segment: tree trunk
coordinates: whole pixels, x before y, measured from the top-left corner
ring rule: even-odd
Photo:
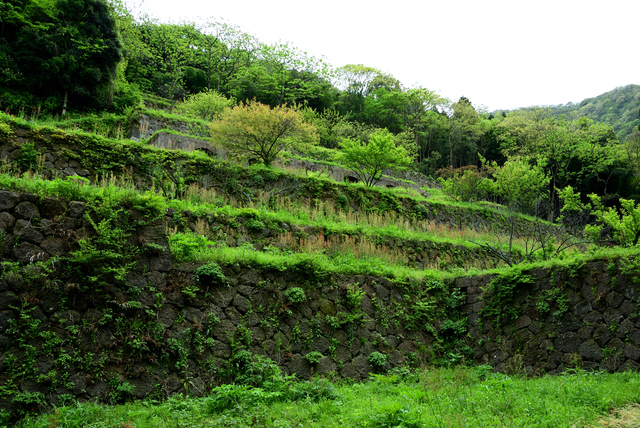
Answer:
[[[68,98],[68,90],[65,90],[64,97],[62,113],[62,114],[63,119],[66,113]]]

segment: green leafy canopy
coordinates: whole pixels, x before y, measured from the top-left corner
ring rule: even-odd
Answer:
[[[373,186],[376,182],[380,180],[383,170],[387,169],[400,170],[405,169],[412,163],[412,159],[405,148],[397,145],[393,135],[385,129],[381,129],[370,135],[369,142],[363,142],[344,137],[341,143],[343,152],[340,157],[340,161],[348,168],[352,170],[358,177],[362,181],[368,186]]]

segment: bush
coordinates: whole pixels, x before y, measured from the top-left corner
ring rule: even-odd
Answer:
[[[287,289],[284,293],[285,297],[293,304],[300,303],[307,299],[303,289],[299,287],[292,287],[294,288]]]
[[[26,171],[30,169],[36,169],[38,162],[38,158],[40,154],[35,147],[35,144],[32,142],[26,142],[21,145],[15,158],[16,163],[22,171]]]
[[[210,121],[214,120],[219,118],[221,114],[225,109],[234,105],[236,101],[228,99],[214,90],[208,90],[189,96],[181,103],[177,105],[175,109],[177,113]]]
[[[246,221],[245,225],[250,231],[255,232],[260,232],[265,228],[265,224],[261,221],[256,219],[250,219]]]
[[[314,351],[307,353],[304,357],[310,364],[314,364],[318,363],[320,359],[324,357],[321,352]]]
[[[188,261],[195,257],[198,251],[204,250],[208,245],[214,244],[203,236],[190,233],[177,233],[169,237],[169,242],[171,251],[176,258],[181,261]]]
[[[13,131],[10,126],[9,124],[4,123],[0,123],[0,141],[8,141],[13,135]]]
[[[346,195],[342,194],[337,197],[335,202],[336,206],[344,210],[345,209],[348,207],[348,199]]]
[[[198,282],[202,284],[211,285],[217,285],[226,284],[227,280],[219,265],[213,261],[209,263],[201,266],[195,270],[194,274]]]
[[[441,175],[438,179],[442,187],[443,193],[455,201],[472,202],[482,198],[483,194],[483,188],[482,184],[484,179],[483,175],[478,170],[474,165],[455,169],[449,168],[443,169],[436,171]]]
[[[254,354],[246,350],[238,350],[231,358],[223,368],[222,374],[226,379],[228,383],[234,383],[242,385],[249,385],[257,387],[272,387],[277,384],[281,384],[285,380],[279,367],[274,361],[266,357]]]
[[[384,368],[387,363],[388,359],[388,355],[378,352],[372,352],[367,359],[367,361],[376,369],[380,369]]]

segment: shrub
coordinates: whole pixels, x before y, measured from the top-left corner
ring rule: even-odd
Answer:
[[[314,351],[307,353],[304,357],[310,364],[314,364],[318,363],[320,359],[324,357],[321,352]]]
[[[201,266],[195,270],[194,274],[198,282],[202,284],[211,285],[217,285],[226,284],[227,280],[219,265],[213,261],[209,263]]]
[[[22,171],[26,171],[30,169],[35,169],[37,166],[39,153],[35,147],[35,144],[32,142],[26,142],[22,144],[15,158],[16,163]]]
[[[380,369],[384,368],[387,363],[388,359],[388,355],[378,352],[372,352],[367,359],[367,361],[376,369]]]
[[[342,209],[346,209],[348,206],[348,199],[346,195],[342,194],[337,197],[335,202],[336,206]]]
[[[245,226],[251,231],[256,232],[260,232],[265,228],[265,224],[261,221],[256,219],[250,219],[246,221]]]
[[[209,121],[218,119],[224,110],[234,105],[236,101],[228,99],[214,90],[206,90],[202,92],[188,96],[184,101],[175,107],[176,112],[185,115]]]
[[[292,303],[294,304],[303,302],[306,298],[306,296],[303,289],[299,287],[292,287],[294,288],[287,289],[284,293],[285,297]]]
[[[12,138],[13,132],[9,124],[4,123],[0,123],[0,141],[8,141],[8,140],[11,136]]]
[[[205,249],[208,245],[212,243],[203,236],[189,233],[177,233],[169,237],[169,242],[171,251],[178,260],[187,261],[193,258],[198,251]]]

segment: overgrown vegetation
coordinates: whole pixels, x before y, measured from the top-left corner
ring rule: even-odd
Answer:
[[[8,312],[19,314],[7,322],[6,339],[16,344],[17,353],[2,355],[0,399],[12,399],[22,426],[157,426],[160,423],[185,426],[568,426],[588,424],[616,406],[637,400],[638,376],[571,371],[559,378],[536,380],[490,373],[490,366],[461,366],[472,359],[465,294],[452,287],[452,278],[482,273],[496,275],[483,293],[481,316],[503,332],[527,309],[560,318],[570,310],[566,284],[555,284],[530,300],[523,297],[535,279],[524,271],[532,267],[564,267],[572,275],[592,259],[610,259],[612,285],[617,272],[637,277],[637,244],[640,236],[638,115],[629,113],[635,87],[616,89],[616,108],[624,117],[604,117],[594,122],[599,100],[585,100],[577,113],[557,115],[576,106],[540,107],[493,115],[478,110],[464,97],[453,103],[424,88],[408,88],[386,72],[356,64],[337,69],[287,44],[265,45],[237,28],[220,22],[167,24],[133,17],[121,2],[20,0],[3,8],[0,142],[9,156],[0,167],[0,188],[85,203],[80,237],[71,230],[55,230],[72,250],[65,255],[42,260],[32,253],[28,261],[2,261],[0,276],[40,287],[60,297],[65,311],[80,301],[96,306],[92,321],[78,326],[72,314],[56,321],[56,331],[43,329],[37,298],[26,290]],[[186,326],[174,336],[160,320],[168,296],[145,277],[147,267],[137,265],[145,256],[190,267],[174,275],[172,305],[213,300],[213,293],[228,293],[239,271],[260,268],[271,275],[303,274],[310,279],[278,288],[269,279],[255,285],[271,294],[268,304],[253,309],[244,295],[234,299],[242,314],[235,307],[224,313],[176,311],[175,325]],[[80,404],[62,396],[54,413],[38,418],[28,415],[47,397],[41,392],[31,392],[22,381],[45,385],[49,393],[75,388],[68,373],[76,367],[105,384],[104,400],[114,405],[132,400],[137,387],[103,369],[115,363],[135,379],[159,361],[179,375],[185,392],[206,393],[202,399],[175,395],[164,402],[158,384],[145,402],[105,408],[94,403]],[[280,372],[280,359],[298,357],[314,371],[324,364],[336,364],[326,377],[337,376],[341,366],[336,337],[322,337],[323,327],[351,345],[373,310],[381,331],[395,328],[424,336],[424,343],[401,355],[406,366],[437,365],[414,372],[398,364],[393,345],[378,331],[360,339],[362,364],[369,364],[370,383],[333,383],[325,378],[301,381]],[[146,118],[162,124],[155,132],[197,139],[206,151],[159,150],[149,140],[129,140],[132,129],[148,137]],[[289,332],[260,343],[264,353],[271,344],[278,363],[248,349],[257,340],[255,328],[274,329],[286,318],[323,304],[321,313],[304,325],[287,318]],[[359,278],[392,282],[394,305],[384,303],[365,289]],[[213,331],[233,318],[227,355],[219,360],[203,360],[228,345],[215,342]],[[102,344],[101,354],[76,352],[108,324],[114,339]],[[21,243],[10,226],[0,230],[0,246],[5,256]],[[163,245],[137,235],[163,217]],[[36,374],[38,351],[54,360],[49,372]],[[221,147],[228,149],[232,163],[210,156]],[[397,189],[375,187],[384,177]],[[317,338],[328,345],[318,351],[311,346]],[[200,369],[207,392],[193,374]],[[337,282],[323,288],[322,281],[330,277]],[[0,409],[0,425],[10,417]]]
[[[560,376],[532,379],[491,373],[487,365],[474,368],[434,368],[413,372],[401,370],[389,375],[372,375],[370,381],[362,384],[336,384],[319,379],[308,382],[296,382],[290,379],[258,386],[235,384],[214,388],[210,395],[202,398],[193,398],[176,395],[164,402],[146,401],[109,407],[92,403],[74,403],[56,408],[51,414],[24,419],[18,426],[22,428],[79,425],[101,427],[121,426],[152,427],[160,423],[170,425],[188,422],[189,426],[231,427],[259,426],[352,427],[386,427],[461,426],[474,427],[499,426],[536,427],[601,426],[595,423],[615,408],[639,400],[640,376],[635,373],[608,374],[573,371]]]

